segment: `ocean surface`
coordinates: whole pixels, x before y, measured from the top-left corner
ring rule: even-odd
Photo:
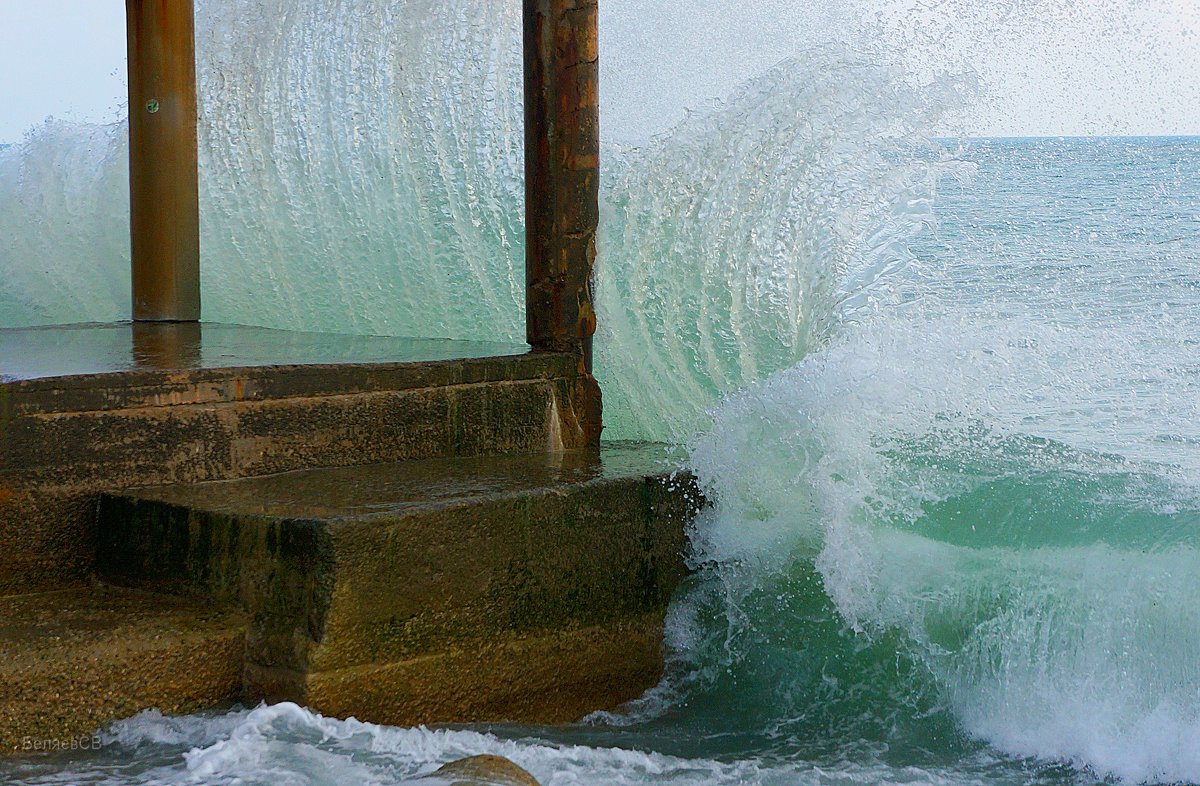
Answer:
[[[596,281],[598,374],[605,389],[607,437],[671,442],[715,502],[691,532],[692,577],[671,605],[666,679],[631,706],[569,726],[400,729],[321,718],[291,704],[169,719],[149,711],[103,731],[99,749],[0,764],[0,782],[39,784],[306,786],[400,784],[463,754],[501,753],[548,784],[1005,784],[1200,783],[1200,138],[945,139],[941,129],[971,95],[955,80],[919,80],[850,40],[843,5],[788,0],[804,39],[779,51],[776,39],[710,47],[702,71],[668,67],[696,56],[695,39],[742,17],[741,3],[707,2],[673,48],[639,39],[644,3],[606,1],[602,213]],[[520,341],[524,325],[519,4],[453,0],[208,0],[198,4],[205,316],[212,321],[329,332]],[[48,122],[0,157],[0,326],[122,320],[129,311],[125,128]],[[646,90],[680,99],[645,107]]]

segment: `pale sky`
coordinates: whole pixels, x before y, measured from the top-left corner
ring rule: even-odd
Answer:
[[[632,115],[629,126],[667,126],[698,98],[721,98],[742,80],[819,38],[818,27],[835,36],[847,29],[845,7],[883,43],[876,56],[894,57],[919,74],[970,69],[982,80],[984,101],[964,112],[957,133],[988,135],[1200,133],[1200,0],[606,0],[601,4],[607,104]],[[124,0],[0,0],[0,143],[19,141],[26,131],[49,116],[82,121],[108,121],[120,116],[125,98]]]
[[[917,81],[939,74],[973,74],[981,85],[974,101],[933,131],[938,134],[983,136],[1200,134],[1200,0],[653,0],[605,0],[600,4],[602,48],[607,54],[601,87],[632,129],[631,138],[666,129],[696,95],[719,100],[749,76],[801,50],[834,41],[873,62],[898,64]]]
[[[18,142],[26,130],[50,116],[85,121],[108,121],[120,116],[126,100],[125,7],[123,0],[0,0],[0,143]]]

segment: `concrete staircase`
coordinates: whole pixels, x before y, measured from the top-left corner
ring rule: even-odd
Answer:
[[[387,363],[165,369],[120,366],[121,348],[107,373],[0,379],[0,754],[76,747],[99,726],[148,708],[184,712],[242,702],[289,699],[332,715],[396,724],[484,721],[560,722],[633,698],[659,678],[663,619],[669,596],[683,575],[684,529],[701,501],[691,480],[673,473],[661,446],[598,446],[598,390],[573,356],[551,353]],[[89,328],[64,332],[73,346],[93,335]],[[240,328],[217,336],[237,349]],[[296,351],[311,354],[313,338],[299,337]]]
[[[580,374],[575,357],[547,353],[424,362],[156,370],[139,369],[0,382],[0,595],[61,588],[64,583],[86,581],[94,572],[95,503],[100,492],[111,489],[249,477],[316,467],[342,466],[447,456],[545,452],[583,447],[599,440],[591,409],[595,382]]]

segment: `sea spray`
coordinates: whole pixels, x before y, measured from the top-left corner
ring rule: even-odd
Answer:
[[[802,39],[716,60],[728,67],[656,117],[606,112],[598,351],[612,436],[685,436],[712,411],[689,456],[714,504],[693,531],[693,576],[670,613],[671,677],[612,726],[426,732],[331,721],[289,706],[177,721],[149,715],[119,726],[109,751],[84,764],[31,764],[24,772],[55,784],[116,777],[123,782],[334,782],[344,770],[369,783],[403,780],[453,750],[506,753],[551,783],[1080,783],[1101,775],[1136,781],[1200,780],[1197,652],[1198,417],[1192,352],[1200,342],[1197,284],[1200,151],[1193,140],[1065,140],[927,145],[926,138],[957,104],[940,65],[905,68],[905,47],[860,49],[844,10],[803,6],[782,28]],[[518,21],[514,4],[394,2],[209,2],[199,5],[206,311],[210,319],[349,332],[519,338],[523,302]],[[127,310],[123,130],[51,124],[0,156],[0,229],[15,240],[0,251],[6,324],[123,318]],[[991,6],[972,29],[954,25],[968,3],[940,3],[912,16],[904,40],[1025,34],[1049,2]],[[743,7],[713,0],[687,22],[695,31]],[[930,12],[949,8],[949,25],[921,27]],[[606,2],[606,14],[638,15],[637,7]],[[659,67],[680,52],[658,50]]]
[[[367,0],[315,3],[209,0],[197,4],[197,21],[204,319],[211,321],[338,332],[461,338],[517,338],[523,334],[522,134],[520,8],[506,3],[374,2]],[[127,159],[124,125],[89,126],[55,123],[33,130],[23,142],[0,153],[0,231],[14,240],[0,249],[0,268],[7,300],[0,322],[6,325],[127,319],[129,313]]]
[[[861,739],[877,738],[883,721],[893,750],[924,741],[939,715],[1010,753],[1064,760],[1130,781],[1194,781],[1200,716],[1194,699],[1200,691],[1200,562],[1200,489],[1192,475],[1161,461],[1151,439],[1121,455],[1107,451],[1105,429],[1080,430],[1075,409],[1122,384],[1137,361],[1096,344],[1107,332],[888,317],[730,400],[714,413],[714,426],[691,448],[692,463],[716,506],[701,516],[694,541],[696,563],[710,572],[709,638],[743,658],[774,645],[774,669],[811,647],[822,626],[845,627],[849,639],[823,641],[822,669],[837,675],[839,662],[872,651],[882,662],[860,663],[857,692],[890,691],[887,700],[847,704],[843,718]],[[764,692],[778,690],[789,678],[750,677],[772,663],[739,663],[722,656],[744,685],[761,679]],[[1121,433],[1158,431],[1161,411],[1130,409]],[[812,567],[829,607],[796,602],[794,594]],[[804,691],[796,704],[777,705],[782,724],[802,719],[815,695]],[[1056,396],[1038,403],[1037,431],[1029,433],[1030,392],[1052,388]],[[707,658],[692,629],[678,653],[697,661]],[[1166,374],[1160,385],[1186,390],[1191,377]],[[786,635],[790,628],[810,631],[810,641]]]
[[[506,3],[344,0],[331,4],[208,0],[197,7],[204,319],[211,321],[319,331],[517,341],[523,339],[524,271],[520,7]],[[648,127],[638,105],[618,87],[605,94],[603,211],[597,272],[599,372],[607,393],[609,438],[685,437],[719,395],[792,364],[828,336],[846,301],[868,304],[872,281],[906,258],[902,242],[927,219],[933,176],[924,132],[950,105],[913,90],[898,72],[857,59],[843,46],[819,43],[816,32],[852,15],[849,6],[789,14],[788,38],[777,32],[770,57],[726,58],[703,85],[681,88],[671,124]],[[53,124],[34,130],[23,143],[0,153],[0,230],[15,240],[0,250],[0,325],[123,320],[129,315],[126,160],[124,127]],[[668,65],[689,43],[678,38],[655,56]],[[627,50],[616,44],[605,55],[605,68],[621,62]],[[606,10],[622,19],[640,12],[632,6]]]
[[[848,59],[833,50],[812,50],[749,81],[717,109],[695,112],[678,126],[643,148],[613,147],[606,169],[597,282],[599,375],[604,385],[610,434],[620,437],[683,439],[695,429],[698,415],[718,397],[793,364],[829,339],[837,324],[873,307],[877,283],[910,259],[905,244],[925,223],[942,157],[923,142],[929,114],[893,73]],[[874,90],[847,89],[870,84]]]
[[[128,319],[129,288],[127,135],[122,126],[86,125],[50,120],[30,131],[22,143],[0,150],[0,236],[6,238],[0,249],[0,327]]]
[[[202,115],[201,122],[205,319],[291,328],[444,338],[522,340],[524,320],[523,156],[520,8],[510,3],[346,0],[330,3],[208,1],[201,4],[198,21]]]

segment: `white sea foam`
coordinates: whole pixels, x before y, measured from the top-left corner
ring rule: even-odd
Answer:
[[[195,744],[183,757],[184,767],[160,768],[145,775],[152,779],[168,777],[172,783],[296,784],[393,784],[414,782],[450,760],[481,754],[503,755],[533,773],[546,786],[586,783],[640,784],[651,783],[701,784],[746,782],[764,772],[756,764],[721,764],[713,761],[691,760],[615,748],[596,748],[502,739],[490,734],[458,730],[404,729],[323,717],[288,702],[222,716],[167,719],[156,713],[145,713],[108,730],[106,739],[124,746],[143,744]]]
[[[912,767],[894,768],[876,761],[832,761],[819,766],[801,762],[767,765],[751,760],[726,762],[681,758],[620,748],[556,744],[532,738],[506,739],[491,734],[457,730],[405,729],[329,719],[286,702],[222,715],[167,718],[151,711],[114,725],[104,733],[111,759],[99,765],[30,767],[18,773],[23,782],[45,786],[85,783],[107,786],[161,786],[191,784],[198,786],[316,786],[438,784],[425,778],[443,763],[467,756],[486,754],[505,756],[534,774],[544,786],[573,786],[580,784],[723,786],[758,784],[765,786],[850,786],[854,784],[924,784],[965,786],[986,783],[987,761],[977,762],[978,772],[966,775],[953,769]]]
[[[1164,372],[1155,380],[1162,407],[1135,396],[1126,410],[1111,401],[1098,422],[1094,403],[1104,389],[1120,390],[1147,356],[1112,344],[1112,330],[887,319],[732,399],[714,412],[714,428],[694,444],[691,460],[717,507],[701,516],[696,542],[696,560],[724,564],[726,602],[733,608],[796,563],[815,560],[827,592],[845,623],[866,639],[900,630],[912,655],[925,665],[961,726],[1010,754],[1060,760],[1131,782],[1200,781],[1200,572],[1196,457],[1152,439],[1163,429],[1190,428],[1190,371]],[[1162,338],[1130,323],[1120,339]],[[764,620],[729,614],[729,626],[755,626]],[[1146,351],[1170,351],[1152,340]],[[1033,423],[1041,436],[1023,436]]]

